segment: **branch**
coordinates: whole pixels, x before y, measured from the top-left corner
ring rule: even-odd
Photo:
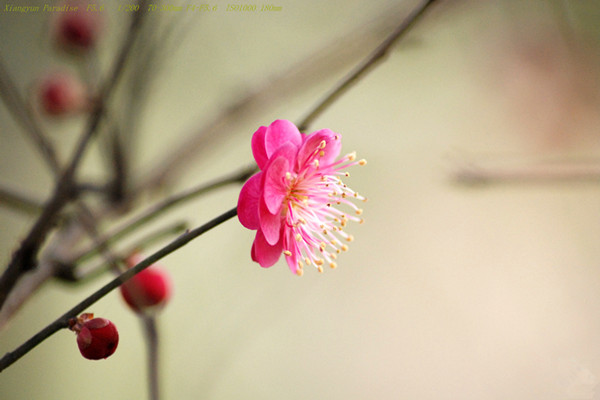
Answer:
[[[0,278],[0,310],[8,295],[22,274],[35,267],[37,254],[47,235],[53,227],[60,212],[66,204],[76,197],[74,182],[75,173],[89,141],[94,135],[104,114],[104,106],[114,89],[124,67],[145,12],[138,12],[133,16],[128,35],[114,64],[112,71],[101,92],[100,100],[96,104],[88,121],[88,125],[79,142],[68,166],[58,181],[52,196],[47,203],[43,211],[18,249],[13,255],[11,261]],[[140,4],[144,7],[146,1],[142,0]]]
[[[38,214],[42,209],[42,205],[38,202],[27,197],[21,194],[16,193],[11,190],[1,187],[0,188],[0,204],[10,206],[14,208],[30,214]]]
[[[54,173],[59,174],[60,166],[56,152],[39,125],[36,119],[17,89],[13,79],[9,74],[2,59],[0,57],[0,96],[9,110],[17,121],[22,125],[25,131],[33,141]]]
[[[184,234],[169,244],[165,246],[142,261],[132,268],[124,272],[85,299],[36,334],[12,352],[6,353],[0,360],[0,373],[49,337],[61,329],[69,327],[69,319],[76,317],[110,292],[115,289],[138,273],[174,251],[182,247],[194,239],[213,228],[237,215],[237,208],[235,207],[218,216],[201,226]]]
[[[381,61],[387,56],[393,44],[405,34],[412,26],[424,13],[427,8],[435,2],[435,0],[425,0],[420,3],[402,22],[394,32],[370,55],[352,72],[345,78],[298,124],[299,130],[303,132],[307,130],[308,126],[351,87],[356,83]]]
[[[115,229],[88,249],[75,256],[72,264],[79,263],[96,252],[99,246],[106,246],[134,231],[157,217],[177,205],[213,190],[233,183],[243,183],[252,175],[256,172],[256,165],[254,165],[208,183],[204,183],[194,188],[189,189],[165,199],[151,206],[139,215]]]

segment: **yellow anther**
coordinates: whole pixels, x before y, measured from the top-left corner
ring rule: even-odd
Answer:
[[[307,257],[306,256],[304,260],[307,265],[310,265],[311,264],[311,260]]]
[[[315,264],[318,266],[320,266],[324,264],[324,261],[321,259],[317,259],[316,261],[315,259]]]
[[[332,262],[328,265],[330,265],[330,268],[335,269],[337,266],[338,265],[334,262]]]
[[[285,176],[287,180],[291,180],[292,178],[292,176],[290,172],[286,172]]]
[[[337,254],[335,253],[330,253],[329,256],[333,259],[337,259]]]
[[[320,143],[319,147],[320,149],[324,149],[326,146],[326,141],[324,140],[323,139]]]
[[[302,236],[298,233],[295,237],[296,241],[300,241],[302,240]]]
[[[319,156],[322,157],[325,155],[324,151],[321,150],[319,153]]]
[[[316,169],[317,168],[319,167],[319,160],[315,159],[313,162],[313,163]]]
[[[341,246],[341,250],[343,251],[347,251],[348,250],[348,246],[344,244],[344,245]]]
[[[303,271],[302,269],[298,269],[297,268],[296,273],[298,276],[302,276],[303,275]]]
[[[357,209],[356,212],[357,215],[361,215],[363,212],[363,210],[361,209]]]
[[[353,152],[349,154],[348,153],[347,157],[349,161],[354,161],[356,157],[356,152]]]
[[[323,267],[322,266],[318,266],[318,271],[319,273],[323,273]]]
[[[287,250],[284,250],[283,253],[285,256],[290,256],[292,255],[291,251]]]
[[[358,161],[359,165],[363,166],[367,164],[367,161],[364,159],[362,159]]]
[[[352,242],[354,239],[353,235],[348,235],[346,239],[348,242]]]

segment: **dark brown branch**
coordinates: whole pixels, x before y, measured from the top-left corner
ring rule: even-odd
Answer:
[[[0,278],[0,310],[9,293],[23,273],[34,268],[38,252],[48,234],[55,224],[60,213],[64,206],[76,197],[74,181],[76,170],[82,158],[88,143],[95,134],[104,114],[104,105],[109,99],[120,77],[142,21],[145,12],[139,12],[133,15],[132,22],[126,39],[119,53],[107,80],[101,91],[100,101],[96,103],[88,121],[87,126],[77,145],[69,165],[58,180],[53,193],[40,216],[13,256],[9,264]],[[141,6],[145,8],[146,1],[141,0]]]
[[[353,71],[346,77],[304,118],[301,121],[298,125],[299,130],[303,132],[307,130],[310,124],[318,117],[340,97],[353,85],[387,56],[393,44],[405,34],[419,18],[424,14],[425,10],[435,2],[435,0],[425,0],[420,3],[402,22],[390,36]]]
[[[237,208],[235,207],[216,217],[210,221],[199,227],[182,235],[174,241],[160,249],[142,261],[132,268],[124,272],[82,301],[32,337],[12,352],[6,353],[0,360],[0,372],[7,368],[53,334],[62,329],[68,327],[70,319],[77,316],[86,310],[92,305],[138,273],[211,229],[232,218],[237,215]]]

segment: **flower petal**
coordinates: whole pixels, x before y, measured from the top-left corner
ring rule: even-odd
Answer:
[[[264,140],[267,158],[269,158],[281,147],[287,143],[292,144],[297,150],[303,142],[302,135],[294,124],[287,120],[276,120],[267,128],[264,134]]]
[[[278,214],[280,211],[284,200],[287,195],[286,172],[289,172],[290,162],[284,157],[278,157],[270,162],[264,173],[264,182],[263,197],[268,210],[272,214]]]
[[[259,216],[260,226],[259,230],[261,230],[265,237],[265,239],[269,244],[273,245],[279,240],[282,222],[282,219],[279,212],[272,214],[268,209],[263,198],[259,203]]]
[[[259,263],[261,266],[266,268],[271,266],[277,262],[282,252],[282,240],[277,241],[274,245],[269,244],[266,240],[261,230],[258,230],[252,248],[251,254],[254,261]]]
[[[339,155],[341,148],[341,135],[334,132],[328,129],[323,129],[307,135],[304,141],[298,152],[297,161],[297,165],[299,169],[312,162],[315,158],[319,160],[320,165],[327,165],[332,164]],[[324,140],[325,144],[325,148],[320,149],[321,144]],[[322,156],[317,155],[322,151]]]
[[[265,146],[265,134],[268,127],[262,126],[253,134],[251,142],[251,146],[254,158],[258,165],[261,170],[265,167],[268,161],[268,158]]]
[[[261,192],[261,185],[260,185],[263,173],[259,172],[251,177],[244,185],[241,190],[238,200],[237,211],[238,209],[238,218],[242,225],[249,229],[255,230],[259,228],[260,224],[259,219],[259,203]]]

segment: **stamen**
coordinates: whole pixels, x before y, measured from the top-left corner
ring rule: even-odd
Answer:
[[[322,266],[318,266],[318,271],[319,273],[323,273],[323,267]]]
[[[290,257],[288,256],[292,256],[292,255],[291,251],[287,250],[284,250],[283,253],[284,255]]]
[[[331,262],[330,264],[330,268],[335,269],[337,266],[338,265],[334,262]]]
[[[324,149],[326,146],[326,141],[324,140],[322,140],[319,145],[320,150],[321,149]],[[336,138],[337,140],[337,135]]]
[[[368,162],[364,159],[360,159],[362,160],[359,160],[358,164],[362,166],[366,165],[367,163]]]

